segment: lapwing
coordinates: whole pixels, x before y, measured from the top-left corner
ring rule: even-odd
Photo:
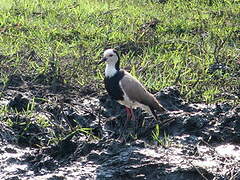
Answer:
[[[115,49],[108,49],[104,51],[103,57],[98,64],[106,62],[105,75],[104,81],[105,87],[110,97],[126,107],[127,115],[127,120],[131,119],[135,120],[133,109],[139,107],[151,114],[156,120],[158,119],[155,110],[162,112],[167,111],[162,107],[154,96],[146,90],[146,88],[134,77],[126,71],[120,68],[120,59],[119,55]]]

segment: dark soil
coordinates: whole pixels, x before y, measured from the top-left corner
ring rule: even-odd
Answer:
[[[148,179],[152,180],[159,179],[173,180],[202,179],[240,179],[240,106],[232,106],[225,103],[219,104],[185,103],[176,87],[168,87],[155,94],[162,104],[169,111],[165,114],[159,114],[159,122],[154,121],[152,117],[138,109],[134,111],[138,121],[129,121],[125,127],[126,114],[124,107],[111,100],[107,95],[99,92],[106,92],[93,86],[79,87],[71,87],[64,85],[59,81],[55,81],[49,85],[41,83],[46,77],[39,76],[33,83],[29,77],[12,76],[6,88],[0,87],[2,91],[0,98],[1,115],[0,120],[0,141],[1,145],[0,154],[1,161],[0,166],[0,179],[96,179],[100,180],[111,179],[117,180]],[[156,135],[156,124],[160,127],[158,139],[153,140],[153,131]]]

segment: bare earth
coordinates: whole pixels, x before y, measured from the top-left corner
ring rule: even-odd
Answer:
[[[138,120],[137,122],[130,121],[127,128],[122,127],[127,117],[124,108],[110,99],[106,94],[99,94],[99,90],[91,86],[81,88],[65,86],[59,83],[50,86],[30,82],[26,79],[13,77],[8,87],[3,90],[3,95],[0,99],[0,107],[6,106],[10,109],[17,109],[20,113],[9,112],[0,118],[0,141],[1,145],[0,154],[0,179],[57,179],[94,179],[103,180],[108,179],[121,180],[164,179],[168,180],[207,179],[240,179],[240,106],[232,106],[228,104],[208,104],[201,103],[195,104],[187,103],[182,99],[178,90],[173,87],[168,87],[155,94],[163,106],[168,110],[168,114],[159,114],[159,118],[166,123],[156,122],[147,114],[138,109],[134,111]],[[152,135],[158,123],[160,128],[160,142],[153,141]],[[31,114],[22,113],[28,109],[34,98],[34,107]],[[89,133],[75,130],[78,126],[92,129]],[[13,122],[12,126],[7,126],[9,119]],[[54,143],[49,140],[56,139],[58,140]],[[46,128],[43,122],[48,122]]]

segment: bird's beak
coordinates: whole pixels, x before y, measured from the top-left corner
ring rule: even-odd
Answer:
[[[98,63],[98,65],[108,60],[107,59],[106,57],[102,58]]]

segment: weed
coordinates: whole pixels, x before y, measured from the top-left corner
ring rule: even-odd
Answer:
[[[163,135],[163,137],[161,137],[160,132],[160,128],[158,124],[155,126],[155,130],[153,131],[152,132],[152,137],[155,142],[159,145],[166,147],[172,146],[171,145],[171,140],[169,136],[164,132]]]

